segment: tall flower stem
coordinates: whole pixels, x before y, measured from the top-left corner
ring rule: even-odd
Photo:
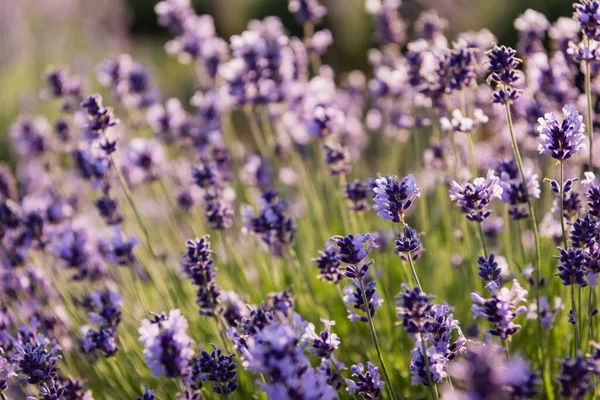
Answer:
[[[514,129],[510,108],[508,101],[505,105],[506,116],[509,128],[514,156],[516,160],[522,181],[525,194],[527,200],[528,208],[533,230],[536,255],[536,281],[534,285],[535,291],[537,309],[541,311],[540,302],[540,288],[539,288],[542,263],[541,262],[541,253],[539,233],[538,228],[533,201],[529,193],[522,160],[516,139]],[[540,347],[542,354],[542,372],[544,381],[547,389],[551,390],[550,382],[546,370],[546,350],[543,345]],[[541,313],[538,312],[538,335],[542,337],[542,330]]]
[[[592,173],[594,169],[593,164],[593,121],[592,114],[593,110],[592,105],[591,82],[590,62],[585,61],[585,88],[587,103],[587,126],[589,138],[589,167]],[[586,38],[586,44],[590,40]]]
[[[422,292],[422,287],[418,277],[416,271],[412,257],[411,253],[409,252],[408,251],[407,256],[413,277],[417,285]]]
[[[398,399],[393,388],[392,382],[385,363],[382,354],[379,343],[370,312],[368,299],[367,299],[364,286],[362,279],[358,278],[357,280],[359,284],[368,321],[368,323],[372,338],[378,357],[380,364],[386,380],[386,387],[391,398],[395,400]]]
[[[566,232],[564,220],[564,187],[563,189],[564,181],[564,165],[562,161],[560,163],[560,178],[559,205],[560,213],[559,217],[560,219],[563,244],[566,251],[568,247]]]
[[[427,375],[428,385],[431,395],[432,399],[437,399],[436,391],[433,383],[431,377],[429,358],[428,358],[426,350],[426,344],[423,336],[421,342],[421,343],[423,358],[425,363]]]
[[[479,233],[482,244],[483,251],[486,258],[486,260],[488,256],[487,245],[486,247],[485,237],[482,225],[482,223],[479,223],[478,226]]]
[[[573,356],[577,355],[577,351],[580,347],[579,340],[579,334],[577,325],[577,321],[575,321],[575,324],[573,324],[574,328],[574,333],[575,345],[573,351]],[[571,307],[576,319],[578,318],[577,314],[575,296],[575,286],[572,282],[571,287],[571,299],[572,307]]]

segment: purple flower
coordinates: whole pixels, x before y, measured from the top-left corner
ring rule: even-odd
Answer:
[[[194,342],[187,336],[187,332],[188,325],[187,321],[181,314],[180,310],[174,309],[169,312],[169,316],[164,315],[156,316],[153,321],[144,318],[138,331],[140,335],[139,341],[144,345],[144,356],[146,364],[151,371],[153,377],[158,377],[162,376],[171,377],[179,377],[188,376],[191,371],[190,362],[194,353],[193,346]]]
[[[322,359],[330,359],[333,353],[338,347],[341,342],[337,334],[331,332],[331,327],[335,325],[335,321],[331,321],[321,318],[321,320],[325,326],[325,330],[318,334],[316,333],[314,325],[309,324],[305,330],[305,339],[310,341],[311,345],[309,352]]]
[[[553,307],[551,307],[546,296],[541,296],[539,300],[540,308],[540,318],[542,325],[545,329],[551,329],[554,321],[555,317],[559,311],[565,308],[560,297],[555,297]],[[530,306],[528,311],[527,318],[533,320],[538,318],[538,312],[537,303],[533,302]]]
[[[41,385],[50,384],[56,379],[59,368],[56,364],[58,361],[62,360],[62,356],[56,354],[61,348],[55,344],[48,350],[46,340],[42,335],[32,339],[32,343],[19,343],[15,344],[13,357],[11,358],[11,362],[15,367],[15,372],[17,373],[19,382],[35,385]]]
[[[194,10],[191,6],[190,0],[166,0],[160,2],[155,5],[154,10],[157,15],[159,25],[167,28],[174,35],[181,35],[184,30],[184,24],[187,18],[194,14]]]
[[[496,167],[496,171],[500,178],[499,184],[502,189],[502,193],[501,198],[502,202],[509,205],[509,214],[513,220],[525,219],[529,216],[526,193],[533,198],[539,198],[541,193],[540,187],[537,174],[533,174],[530,169],[526,168],[525,171],[526,188],[523,183],[514,159],[506,160],[500,161]]]
[[[346,149],[341,145],[332,141],[331,143],[323,145],[325,162],[328,166],[331,175],[338,175],[347,174],[351,170],[351,166],[349,162],[350,155]]]
[[[402,234],[398,234],[396,241],[395,240],[396,245],[395,250],[401,253],[413,253],[417,251],[421,248],[421,243],[419,238],[419,234],[412,228],[406,225]]]
[[[147,388],[149,387],[145,386],[144,387],[144,393],[142,397],[138,397],[137,400],[155,400],[155,398],[154,391]]]
[[[325,280],[330,282],[336,284],[344,277],[344,275],[341,269],[341,257],[338,251],[337,247],[333,246],[330,242],[326,242],[324,251],[319,251],[319,256],[313,260],[316,264],[317,267],[320,272],[319,279]]]
[[[203,237],[188,241],[186,245],[187,249],[187,253],[181,258],[180,263],[184,271],[195,286],[197,286],[196,298],[196,302],[199,308],[199,314],[205,316],[213,316],[215,313],[215,309],[219,300],[220,293],[214,280],[216,273],[213,266],[212,253],[210,249],[210,236],[206,235]]]
[[[302,24],[309,22],[315,24],[319,23],[326,14],[327,12],[326,8],[320,4],[318,0],[289,0],[288,8],[290,12],[294,14],[298,22]]]
[[[390,176],[386,178],[380,178],[375,181],[377,186],[372,190],[375,194],[374,199],[375,204],[373,208],[378,214],[381,220],[385,221],[388,220],[398,223],[403,217],[404,212],[410,208],[415,198],[420,196],[422,189],[418,188],[414,176],[411,174],[404,178],[400,183],[395,176]]]
[[[451,182],[450,198],[458,204],[468,220],[481,223],[491,214],[491,210],[487,208],[494,198],[501,198],[503,190],[499,183],[499,179],[495,174],[493,170],[488,170],[486,178],[480,177],[475,179],[472,183],[468,182],[464,187],[460,185],[455,181]]]
[[[343,291],[344,295],[343,300],[346,305],[353,307],[353,310],[347,310],[349,320],[353,322],[357,321],[368,322],[368,317],[366,316],[367,308],[363,296],[363,292],[360,286],[352,280],[352,284],[344,288]],[[376,284],[374,281],[370,281],[365,285],[365,296],[367,300],[368,308],[371,317],[373,317],[377,308],[381,308],[384,300],[380,298],[380,294],[376,290]],[[366,315],[359,315],[354,310],[358,310]]]
[[[238,386],[237,364],[233,362],[235,357],[233,354],[227,356],[222,354],[222,350],[213,346],[213,351],[209,353],[203,350],[200,356],[195,361],[191,379],[194,382],[200,381],[195,386],[201,386],[203,382],[211,382],[212,393],[228,395],[234,392]]]
[[[433,306],[430,301],[433,297],[424,293],[417,287],[411,290],[407,285],[402,284],[403,291],[396,296],[397,300],[396,304],[397,316],[402,319],[402,325],[407,333],[412,334],[425,333],[429,331],[430,325],[433,322],[431,312]]]
[[[518,47],[520,53],[526,56],[530,56],[535,53],[543,50],[543,41],[545,33],[550,27],[550,23],[544,14],[528,8],[524,13],[519,16],[514,22],[514,26],[520,35]]]
[[[379,398],[382,389],[385,383],[381,379],[378,368],[369,362],[367,362],[367,371],[365,371],[364,365],[361,363],[354,365],[351,368],[352,374],[351,379],[346,378],[347,388],[348,393],[352,395],[358,393],[362,398],[371,400]]]
[[[27,158],[29,157],[33,158],[41,156],[48,150],[50,145],[51,127],[47,120],[42,117],[36,117],[32,118],[21,116],[11,127],[9,131],[9,135],[13,146],[21,157]]]
[[[575,10],[574,17],[579,23],[583,32],[586,37],[595,41],[600,40],[600,3],[596,0],[581,0],[580,3],[574,3],[573,6]]]
[[[489,334],[500,337],[505,340],[509,340],[521,327],[513,322],[520,313],[527,312],[527,307],[519,304],[526,301],[527,291],[523,289],[515,278],[513,281],[511,289],[504,287],[498,289],[498,283],[492,282],[487,286],[492,293],[491,299],[485,299],[476,293],[471,293],[471,298],[474,303],[472,309],[474,316],[487,319],[492,324],[492,328],[488,330]]]
[[[559,123],[553,113],[547,113],[544,117],[539,119],[539,124],[538,131],[540,134],[540,142],[538,148],[539,154],[546,154],[559,161],[564,161],[584,148],[585,134],[584,136],[585,126],[583,123],[583,118],[573,106],[566,104],[563,108],[564,119]]]
[[[563,249],[559,247],[560,256],[556,256],[562,264],[555,267],[560,271],[557,274],[562,281],[563,285],[567,286],[577,284],[583,287],[587,285],[585,278],[586,257],[584,251],[579,248],[575,248]]]
[[[566,398],[579,400],[585,398],[588,394],[593,392],[594,387],[589,366],[585,359],[582,355],[578,355],[573,358],[568,356],[562,361],[560,361],[561,368],[557,379],[561,386],[560,395]]]
[[[335,247],[340,256],[340,261],[344,263],[348,264],[344,275],[351,279],[362,278],[367,274],[370,262],[365,261],[365,259],[372,248],[377,247],[371,234],[360,234],[356,235],[350,234],[347,236],[334,236],[329,240]]]
[[[264,244],[268,246],[272,253],[279,256],[283,254],[283,249],[293,242],[296,228],[292,218],[288,216],[286,210],[287,206],[285,202],[279,200],[279,193],[273,190],[263,193],[260,206],[261,210],[259,215],[255,217],[250,207],[244,209],[245,230],[256,234]]]
[[[487,59],[487,67],[489,74],[488,81],[494,88],[493,98],[492,102],[502,104],[510,104],[516,100],[519,96],[521,91],[514,86],[520,77],[520,73],[517,69],[522,60],[516,58],[516,50],[503,46],[500,47],[496,46],[486,53]]]
[[[116,354],[119,349],[117,341],[117,327],[121,321],[121,314],[120,309],[122,305],[122,299],[120,295],[112,292],[107,291],[105,292],[95,292],[85,299],[83,303],[86,309],[88,309],[92,323],[99,325],[98,330],[88,329],[85,337],[79,341],[83,352],[91,356],[94,361],[97,357],[97,352],[103,352],[106,358],[110,357]]]
[[[399,10],[401,2],[397,0],[368,0],[366,4],[367,11],[374,16],[376,27],[375,39],[380,45],[384,46],[389,44],[402,45],[406,37],[406,25],[399,15]]]
[[[483,280],[485,282],[495,282],[500,285],[500,279],[501,269],[495,261],[495,254],[492,252],[487,260],[484,256],[479,256],[478,260],[479,268],[479,275]]]
[[[367,210],[368,206],[369,194],[369,189],[368,184],[364,182],[359,180],[354,181],[349,183],[345,185],[344,192],[345,196],[348,201],[350,210],[361,212]]]

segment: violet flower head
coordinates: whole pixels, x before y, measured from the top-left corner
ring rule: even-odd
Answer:
[[[523,289],[515,278],[512,284],[511,290],[506,287],[498,288],[498,284],[494,282],[488,285],[488,289],[493,293],[491,299],[485,299],[476,293],[471,293],[471,298],[473,302],[472,310],[475,317],[487,319],[493,326],[487,332],[494,336],[498,336],[505,340],[509,340],[512,336],[520,330],[521,326],[514,323],[519,314],[527,312],[527,307],[518,303],[526,302],[527,290]]]
[[[583,287],[587,285],[585,278],[586,274],[585,268],[586,266],[586,257],[584,251],[579,248],[575,248],[563,249],[559,247],[560,256],[554,256],[560,260],[561,265],[556,266],[559,272],[557,274],[562,281],[563,285],[568,286],[575,284],[579,285]]]
[[[316,0],[289,0],[288,7],[289,11],[294,14],[298,22],[302,24],[306,23],[310,23],[315,24],[319,23],[327,13],[327,9]]]
[[[360,234],[356,235],[350,234],[346,236],[334,236],[330,239],[330,243],[334,245],[340,256],[340,261],[348,265],[344,275],[351,279],[363,278],[367,273],[370,262],[365,260],[371,249],[377,246],[371,234]]]
[[[568,356],[562,361],[560,361],[561,368],[559,374],[556,378],[560,384],[561,388],[560,395],[566,398],[580,400],[585,398],[589,393],[593,392],[594,388],[589,366],[582,354],[580,354],[573,358]]]
[[[481,223],[492,214],[488,207],[494,198],[501,198],[503,190],[499,183],[499,179],[495,174],[493,170],[488,170],[486,178],[481,177],[477,178],[472,182],[468,182],[466,185],[462,186],[455,181],[451,182],[450,194],[450,198],[457,203],[460,207],[461,212],[465,215],[468,220]]]
[[[514,21],[514,26],[519,33],[520,38],[518,46],[519,52],[525,56],[530,56],[535,53],[543,50],[543,41],[545,33],[550,27],[550,23],[544,14],[541,13],[532,9],[528,9]]]
[[[181,35],[184,31],[185,20],[189,17],[195,14],[191,4],[190,0],[165,0],[156,4],[154,8],[155,13],[157,14],[158,24],[168,29],[174,35]]]
[[[97,353],[102,352],[106,358],[110,357],[116,354],[119,349],[117,339],[117,328],[121,321],[121,313],[122,299],[120,295],[112,292],[107,291],[105,292],[95,292],[85,299],[83,304],[88,311],[91,318],[91,322],[98,326],[97,330],[92,328],[88,329],[85,338],[81,339],[80,344],[83,352],[89,355],[95,360],[97,357]]]
[[[314,325],[309,324],[305,330],[305,339],[309,341],[311,345],[309,352],[321,359],[331,359],[333,352],[337,349],[341,342],[337,334],[331,332],[331,327],[335,325],[335,321],[331,321],[321,318],[321,321],[325,324],[325,329],[321,332],[317,334]]]
[[[345,277],[341,265],[341,256],[339,253],[338,248],[333,245],[329,242],[326,242],[324,251],[319,251],[319,256],[313,260],[316,264],[319,273],[318,278],[336,284]]]
[[[363,292],[360,286],[354,280],[351,284],[343,289],[343,300],[346,305],[352,307],[353,309],[347,311],[349,320],[353,322],[357,321],[368,322],[367,309],[371,317],[373,317],[377,308],[381,308],[384,300],[380,298],[380,294],[376,291],[376,284],[374,281],[370,281],[362,286],[366,287],[364,292],[368,306],[365,305],[365,301],[363,297]],[[365,315],[360,315],[354,310],[360,311]]]
[[[548,113],[542,118],[538,120],[540,125],[538,129],[540,141],[538,147],[539,154],[546,154],[559,161],[564,161],[580,151],[585,147],[584,140],[585,140],[583,118],[573,106],[566,104],[563,108],[564,119],[559,123],[554,113]]]
[[[361,363],[354,365],[351,368],[352,373],[351,378],[353,379],[346,378],[347,388],[348,393],[352,395],[356,393],[363,398],[370,400],[379,398],[382,389],[385,383],[381,379],[378,368],[369,362],[367,362],[367,370],[365,371],[364,365]]]
[[[163,315],[159,316],[155,316],[154,320],[144,319],[139,329],[140,337],[140,341],[144,346],[144,356],[147,366],[151,371],[153,377],[167,376],[172,378],[188,376],[191,371],[190,362],[194,353],[193,346],[194,342],[187,335],[188,322],[177,308],[169,312],[169,316]]]
[[[403,217],[404,212],[410,208],[413,203],[415,198],[420,196],[422,189],[417,187],[414,175],[410,174],[404,178],[400,183],[395,176],[389,176],[385,178],[376,179],[376,187],[372,189],[375,194],[373,208],[377,213],[382,221],[390,220],[396,223],[400,222]]]
[[[364,181],[356,180],[345,185],[344,192],[345,197],[348,201],[350,210],[361,212],[367,210],[369,205],[368,201],[369,199],[369,189],[368,185]]]
[[[575,10],[574,15],[574,19],[578,21],[585,36],[589,39],[596,41],[600,40],[600,2],[596,0],[582,0],[578,3],[574,3],[573,6]]]
[[[219,301],[220,294],[215,281],[216,273],[213,265],[212,254],[210,247],[209,234],[203,237],[187,241],[187,253],[179,260],[182,268],[186,274],[197,288],[196,295],[196,302],[199,308],[199,314],[203,316],[213,316],[215,313],[215,309]]]
[[[516,50],[503,46],[499,47],[495,45],[492,49],[486,52],[487,60],[487,68],[489,73],[488,82],[493,86],[494,90],[492,102],[500,104],[510,104],[516,100],[520,95],[521,91],[514,86],[520,78],[520,73],[517,69],[521,61],[516,56]]]
[[[14,354],[11,359],[11,363],[15,366],[15,372],[17,373],[19,382],[24,383],[28,383],[33,385],[50,384],[56,379],[59,368],[56,364],[63,358],[57,354],[60,349],[55,343],[48,350],[46,340],[43,336],[39,336],[33,339],[33,343],[17,343],[14,348]]]
[[[234,392],[238,386],[238,382],[237,365],[234,361],[236,355],[224,355],[221,350],[213,346],[213,350],[210,354],[206,351],[202,351],[201,355],[195,360],[194,367],[191,378],[193,382],[200,381],[195,385],[201,386],[202,382],[210,382],[213,393],[224,395],[228,395]]]
[[[491,253],[487,260],[484,256],[479,256],[478,260],[479,268],[479,275],[485,283],[494,282],[500,285],[500,279],[501,269],[498,264],[495,260],[495,254]]]
[[[579,218],[573,223],[569,238],[571,242],[571,246],[578,248],[587,249],[594,247],[594,245],[598,243],[599,239],[599,227],[598,222],[589,212],[583,217]]]
[[[417,287],[410,289],[406,284],[402,284],[403,291],[396,296],[397,301],[396,306],[397,316],[402,319],[402,325],[407,333],[414,334],[427,333],[433,320],[431,315],[432,305],[431,300],[433,297],[424,293]]]
[[[419,235],[414,229],[407,225],[404,228],[403,233],[398,234],[395,243],[396,244],[395,251],[402,253],[409,253],[411,254],[418,251],[421,247]]]
[[[375,38],[378,44],[384,46],[389,44],[402,45],[406,38],[406,25],[399,14],[399,9],[401,4],[401,0],[368,0],[366,3],[367,12],[373,15],[375,21],[376,29]]]
[[[529,211],[527,205],[527,194],[533,198],[539,198],[541,194],[540,186],[537,174],[534,174],[529,168],[525,168],[525,175],[526,185],[524,185],[516,163],[513,159],[499,161],[495,169],[500,179],[499,184],[502,189],[502,193],[501,198],[502,202],[509,205],[509,214],[513,220],[526,219],[529,215]]]

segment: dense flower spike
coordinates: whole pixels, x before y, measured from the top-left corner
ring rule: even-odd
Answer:
[[[319,256],[314,260],[320,273],[319,278],[330,282],[336,284],[345,276],[341,267],[341,256],[339,253],[338,249],[329,242],[326,242],[324,251],[319,251]]]
[[[582,355],[577,355],[576,357],[572,358],[568,356],[562,361],[560,361],[561,368],[557,379],[561,386],[560,394],[566,398],[577,399],[583,399],[588,393],[592,392],[594,388],[589,366],[585,359]]]
[[[574,17],[579,23],[585,36],[589,39],[596,40],[600,40],[600,3],[596,0],[581,0],[580,3],[574,3],[573,6],[575,9]]]
[[[371,317],[373,317],[377,308],[381,308],[384,300],[380,298],[380,294],[376,290],[376,282],[370,281],[365,285],[364,295],[366,296],[366,300],[368,307],[365,305],[365,301],[363,297],[363,291],[359,285],[354,282],[343,289],[344,296],[343,299],[345,304],[352,307],[354,309],[347,310],[349,320],[353,322],[356,321],[368,322],[368,317],[366,316],[367,308]],[[355,310],[360,311],[366,315],[359,315]]]
[[[503,190],[499,183],[499,179],[495,174],[493,170],[489,170],[486,178],[479,177],[463,186],[459,185],[456,181],[452,181],[450,192],[450,198],[458,204],[462,213],[464,213],[468,220],[481,223],[492,214],[488,207],[494,198],[501,198]]]
[[[507,341],[520,330],[521,326],[513,322],[519,314],[527,312],[527,307],[518,303],[525,302],[528,292],[521,287],[517,280],[513,280],[511,289],[504,287],[499,288],[497,284],[493,282],[488,286],[493,296],[489,299],[485,299],[475,293],[471,293],[471,298],[474,303],[472,309],[474,316],[487,319],[493,326],[487,332],[494,336],[498,336]]]
[[[422,190],[416,186],[415,176],[411,175],[407,175],[400,183],[395,176],[390,176],[386,178],[380,178],[376,180],[376,187],[372,189],[375,194],[373,208],[377,213],[382,221],[390,220],[397,223],[403,218],[404,212],[410,208],[413,203],[415,198],[420,196]]]
[[[491,253],[487,260],[484,256],[479,256],[478,260],[479,268],[479,276],[487,283],[492,282],[496,282],[499,286],[500,282],[501,269],[498,264],[495,260],[495,254]]]
[[[585,147],[584,140],[585,125],[583,123],[583,118],[573,106],[569,105],[565,105],[562,110],[565,117],[560,124],[553,113],[547,113],[544,117],[539,119],[539,126],[538,131],[540,135],[540,142],[538,148],[539,154],[546,154],[557,160],[562,161],[568,159]]]
[[[237,365],[233,362],[234,355],[227,356],[222,354],[222,350],[215,347],[211,353],[203,351],[194,364],[192,375],[192,380],[195,381],[199,380],[199,386],[204,382],[211,382],[211,386],[213,393],[228,395],[234,392],[238,386]]]
[[[516,50],[503,46],[499,47],[495,45],[493,48],[486,53],[487,59],[487,67],[489,74],[488,81],[494,85],[494,90],[492,102],[502,104],[512,104],[520,95],[521,90],[516,88],[516,84],[520,78],[520,73],[517,69],[521,61],[516,56]]]
[[[431,311],[433,306],[430,301],[433,297],[424,293],[417,287],[411,289],[403,283],[402,287],[405,291],[397,296],[398,302],[396,303],[397,309],[397,316],[402,319],[402,324],[406,332],[410,334],[429,333],[431,323],[433,322]]]
[[[97,357],[97,352],[102,352],[106,358],[115,355],[119,348],[117,338],[117,327],[121,321],[121,314],[122,298],[119,294],[108,292],[97,292],[93,293],[84,301],[84,305],[89,311],[93,323],[99,325],[98,330],[90,329],[87,332],[85,338],[81,339],[80,344],[84,352],[90,355],[94,358]]]
[[[353,379],[346,379],[347,387],[348,394],[354,394],[356,393],[363,398],[368,399],[375,399],[379,398],[382,389],[385,384],[381,379],[378,368],[369,362],[367,362],[367,370],[365,371],[364,365],[361,363],[354,365],[351,368]]]
[[[188,323],[179,310],[175,309],[170,311],[168,317],[164,314],[160,315],[155,315],[153,320],[144,319],[139,329],[140,341],[144,346],[144,358],[148,367],[151,371],[154,377],[164,376],[174,378],[187,376],[191,373],[190,361],[194,355],[193,342],[187,335]]]
[[[556,266],[559,272],[557,274],[562,281],[563,285],[569,286],[570,285],[577,284],[581,286],[586,286],[587,284],[585,277],[585,270],[586,258],[582,249],[577,248],[563,249],[559,247],[560,256],[555,257],[560,260],[561,265]]]

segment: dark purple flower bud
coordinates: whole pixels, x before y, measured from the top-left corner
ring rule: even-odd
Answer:
[[[418,233],[413,229],[407,225],[404,229],[404,233],[398,234],[396,241],[396,251],[403,253],[412,253],[418,250],[421,245]]]
[[[341,262],[352,265],[357,266],[363,262],[372,248],[377,247],[371,234],[360,234],[356,235],[350,234],[347,236],[333,236],[329,242],[336,246],[341,258]]]
[[[149,387],[145,386],[144,387],[144,393],[142,397],[138,397],[137,400],[155,400],[155,398],[154,391],[147,388]]]
[[[597,220],[590,217],[589,213],[582,218],[579,218],[573,223],[570,236],[571,246],[577,248],[591,248],[594,244],[598,243],[599,235],[599,229]]]
[[[96,135],[105,133],[108,128],[116,125],[119,121],[113,115],[112,109],[103,107],[102,104],[102,98],[99,94],[95,94],[88,97],[81,103],[81,107],[86,111],[88,118],[86,129],[90,135]]]
[[[521,91],[515,88],[514,86],[521,76],[517,69],[522,60],[516,58],[516,50],[503,46],[500,47],[496,46],[486,53],[487,59],[487,68],[489,73],[488,81],[494,88],[493,98],[492,102],[500,104],[510,104],[519,97]]]
[[[341,272],[341,258],[336,247],[329,242],[326,242],[324,251],[319,251],[319,257],[312,260],[315,262],[320,274],[318,275],[319,279],[326,280],[336,285],[345,275]]]
[[[593,392],[593,384],[588,364],[582,355],[577,355],[574,359],[568,356],[562,361],[560,361],[561,368],[557,379],[561,386],[560,395],[570,399],[577,399],[577,400],[585,398],[587,394]]]
[[[570,324],[575,325],[577,321],[577,319],[575,311],[572,309],[570,309],[568,315],[568,321]]]
[[[211,200],[206,202],[205,207],[205,215],[210,227],[216,230],[224,230],[228,229],[232,227],[234,222],[234,212],[230,205],[226,202],[217,200]]]
[[[194,382],[200,381],[194,384],[198,390],[202,385],[202,382],[211,382],[212,392],[223,395],[228,395],[234,392],[238,386],[237,364],[233,362],[235,357],[233,354],[227,356],[222,354],[222,350],[213,346],[213,351],[210,353],[203,351],[199,357],[195,360],[191,380]]]
[[[337,143],[332,143],[323,145],[325,162],[329,167],[330,174],[333,175],[347,174],[351,170],[351,166],[349,163],[349,155],[347,151],[344,147]]]
[[[557,274],[562,281],[563,285],[569,286],[575,284],[579,285],[583,287],[587,285],[585,278],[586,257],[582,249],[576,248],[570,248],[566,250],[559,247],[560,256],[555,256],[555,258],[560,259],[561,265],[556,266],[559,272]]]
[[[373,14],[376,26],[375,38],[378,44],[384,46],[390,44],[401,45],[404,43],[406,35],[406,25],[399,14],[400,1],[385,1],[383,2],[373,2],[367,3],[367,11],[372,14]]]
[[[282,315],[286,318],[290,316],[295,304],[295,300],[291,294],[287,289],[282,292],[269,294],[267,301],[263,308],[266,312],[270,312],[276,315]]]
[[[550,23],[544,14],[528,8],[524,13],[519,16],[514,22],[514,26],[519,32],[519,41],[518,48],[520,53],[526,56],[531,56],[535,53],[543,51],[544,47],[542,42],[544,38],[546,30],[550,29]]]
[[[59,367],[55,364],[63,358],[56,353],[61,349],[55,345],[49,349],[46,348],[47,344],[41,343],[34,339],[34,343],[16,344],[14,348],[14,354],[10,361],[15,367],[19,382],[32,384],[34,385],[51,383],[56,378]],[[41,337],[42,343],[46,339]]]
[[[428,332],[433,321],[431,315],[431,311],[433,306],[430,301],[433,297],[424,293],[417,287],[411,290],[407,285],[403,284],[402,287],[404,292],[399,293],[396,297],[397,301],[396,306],[397,316],[401,318],[403,327],[407,333],[412,334],[424,333]]]
[[[501,269],[495,261],[495,254],[491,253],[488,259],[480,255],[478,259],[479,269],[479,275],[486,283],[493,282],[500,283],[500,279]]]
[[[364,211],[368,208],[369,190],[368,186],[365,182],[358,180],[354,180],[356,181],[346,184],[344,191],[345,197],[348,201],[350,210],[359,212]]]

